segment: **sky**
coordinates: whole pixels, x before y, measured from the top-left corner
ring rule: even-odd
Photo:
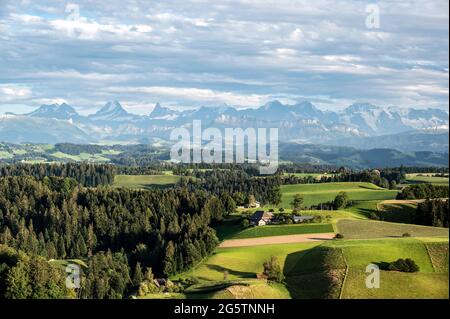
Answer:
[[[9,111],[20,113],[27,112],[42,104],[67,102],[83,114],[93,113],[109,100],[119,100],[128,111],[148,115],[158,101],[165,106],[180,109],[197,107],[230,105],[239,108],[255,107],[276,99],[288,104],[308,100],[323,109],[339,110],[355,102],[367,102],[382,106],[449,109],[449,15],[449,1],[441,0],[345,1],[337,0],[225,0],[221,1],[187,0],[144,1],[137,0],[81,1],[58,1],[0,0],[0,114]]]

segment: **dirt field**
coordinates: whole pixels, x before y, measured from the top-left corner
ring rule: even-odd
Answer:
[[[241,247],[248,246],[253,246],[274,244],[297,243],[301,243],[308,242],[329,240],[333,239],[335,235],[334,233],[320,233],[318,234],[307,234],[297,235],[277,236],[256,238],[240,239],[227,240],[221,243],[220,246],[222,248]]]
[[[377,204],[380,204],[378,205],[387,204],[415,204],[420,203],[425,201],[425,199],[418,199],[414,200],[385,200]]]

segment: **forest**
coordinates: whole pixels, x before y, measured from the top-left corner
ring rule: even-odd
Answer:
[[[439,227],[444,227],[449,228],[449,200],[442,200],[438,199],[436,200],[427,200],[419,204],[416,211],[415,220],[416,224]]]
[[[449,193],[449,185],[419,184],[415,185],[411,185],[404,187],[402,191],[397,195],[397,199],[403,200],[422,199],[432,199],[447,198]]]
[[[0,166],[0,177],[17,176],[32,176],[39,180],[41,180],[46,177],[66,177],[73,178],[83,186],[88,187],[95,187],[101,185],[108,185],[112,184],[114,180],[115,170],[114,166],[105,164],[73,163],[36,164],[15,164]]]
[[[46,177],[41,181],[31,176],[0,177],[0,243],[24,252],[32,256],[37,255],[50,259],[88,259],[88,263],[102,265],[88,268],[87,281],[93,280],[84,286],[89,292],[83,291],[82,296],[89,298],[124,296],[131,287],[127,279],[132,277],[134,267],[138,263],[144,267],[151,267],[155,275],[166,276],[189,268],[213,251],[218,242],[214,230],[209,226],[227,214],[226,206],[219,197],[209,195],[203,190],[190,191],[182,188],[166,190],[139,190],[115,189],[105,186],[94,188],[80,187],[76,180],[70,178]],[[111,281],[112,285],[107,285],[108,290],[98,294],[98,286],[106,281]],[[111,276],[118,277],[123,284],[116,286],[117,280],[111,280]],[[113,271],[109,270],[108,264],[113,265]]]

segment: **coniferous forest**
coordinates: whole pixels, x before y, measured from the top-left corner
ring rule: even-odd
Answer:
[[[57,259],[87,259],[90,267],[87,267],[86,282],[80,296],[86,298],[123,298],[131,287],[131,278],[137,263],[144,267],[150,267],[155,275],[166,276],[187,269],[212,252],[218,243],[215,233],[210,225],[227,214],[226,207],[220,198],[208,194],[202,190],[192,191],[182,188],[166,190],[140,190],[116,189],[106,186],[91,188],[82,187],[74,178],[44,177],[41,181],[31,176],[14,176],[0,179],[0,244],[10,247],[31,256],[40,256],[48,260]],[[24,276],[20,269],[24,267],[20,258],[4,257],[11,255],[2,250],[0,262],[4,259],[10,260],[2,265],[1,278],[4,287],[13,284],[25,285],[31,278]],[[6,297],[21,297],[8,290],[3,288],[2,295]]]

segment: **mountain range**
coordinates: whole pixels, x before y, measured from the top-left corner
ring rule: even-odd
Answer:
[[[202,120],[202,128],[215,127],[221,129],[229,127],[279,128],[279,139],[284,142],[324,144],[342,146],[351,146],[364,149],[377,147],[384,148],[392,148],[404,151],[427,151],[448,152],[449,113],[439,109],[401,109],[393,107],[383,108],[367,103],[355,103],[338,112],[321,110],[309,102],[303,102],[292,105],[286,105],[278,101],[273,101],[254,109],[238,109],[231,107],[203,107],[194,110],[178,111],[157,104],[149,115],[137,115],[126,111],[118,101],[111,101],[95,113],[87,116],[80,115],[74,108],[65,103],[61,104],[43,105],[32,112],[20,115],[8,113],[0,117],[0,141],[15,143],[29,142],[44,143],[56,143],[61,142],[84,143],[97,142],[101,140],[148,143],[159,139],[168,140],[173,128],[191,126],[193,120]]]

